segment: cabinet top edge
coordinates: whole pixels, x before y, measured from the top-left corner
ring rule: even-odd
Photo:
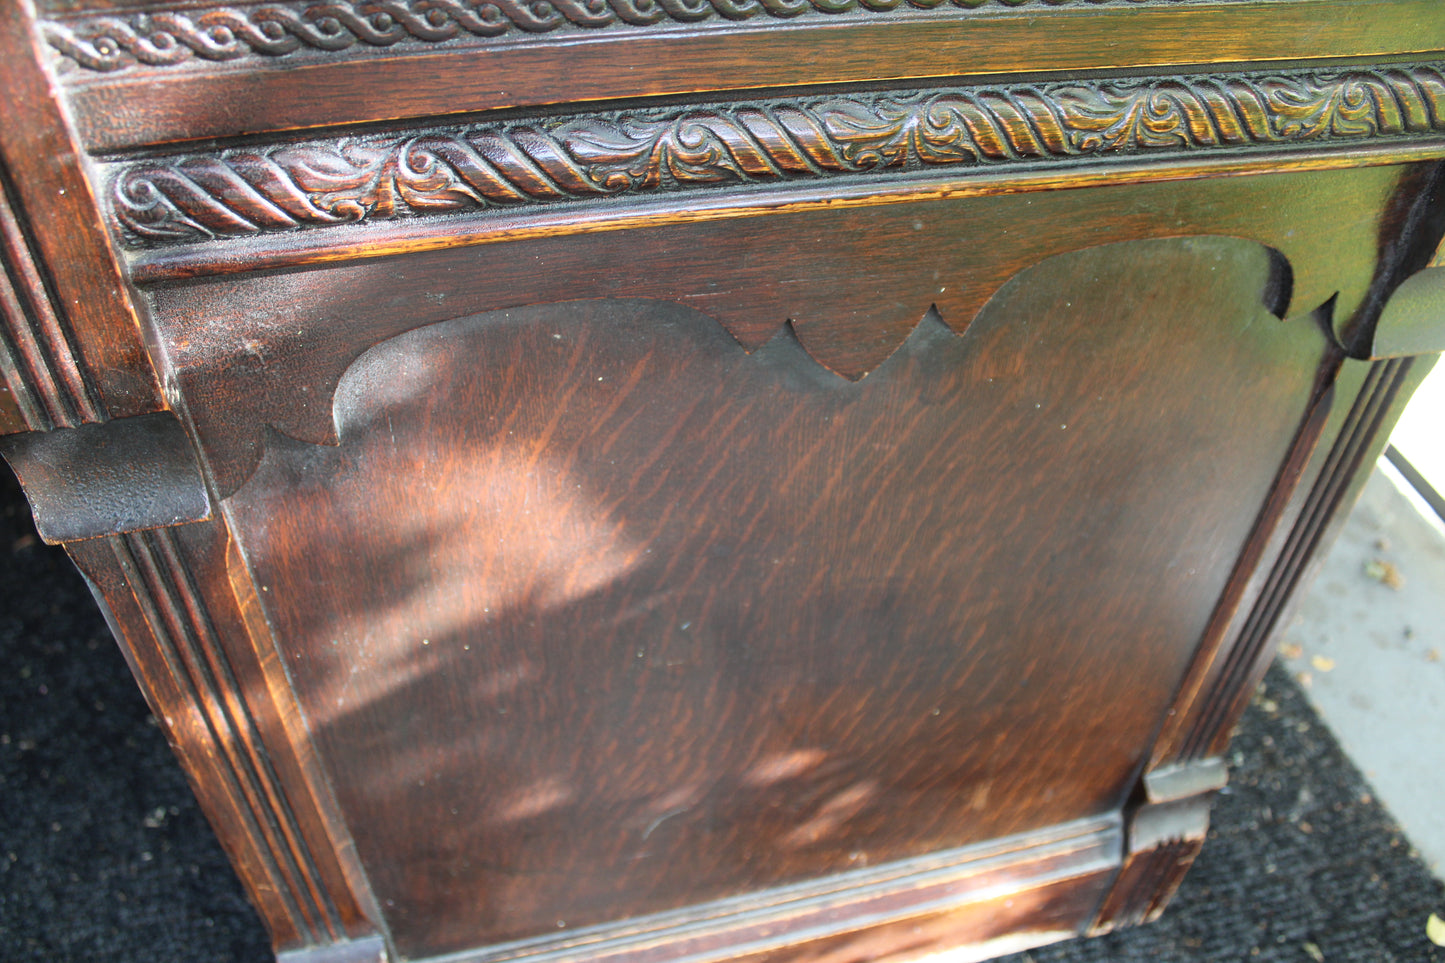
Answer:
[[[558,13],[557,25],[480,37],[443,23],[434,30],[435,40],[418,40],[396,23],[379,32],[337,20],[323,31],[256,19],[304,4],[177,8],[170,17],[118,7],[119,12],[56,18],[54,3],[37,26],[71,106],[81,144],[92,153],[104,153],[197,140],[612,100],[838,85],[925,82],[952,77],[1329,62],[1421,57],[1445,50],[1445,8],[1433,0],[916,0],[927,7],[884,0],[872,11],[856,0],[608,0],[555,0],[549,10],[597,10],[603,25],[579,27]],[[695,22],[659,15],[653,23],[627,22],[612,10],[639,4],[700,11]],[[76,45],[99,49],[113,69],[89,69],[67,54]],[[796,17],[754,12],[734,20],[716,12],[726,3],[750,9],[799,8]],[[485,10],[495,6],[475,0],[462,9]],[[137,51],[161,62],[137,62]]]

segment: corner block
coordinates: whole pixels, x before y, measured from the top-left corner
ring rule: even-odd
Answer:
[[[38,533],[45,542],[52,544],[171,526],[211,518],[212,507],[198,457],[184,426],[172,412],[161,412],[77,427],[0,436],[0,452],[12,466],[30,501]]]

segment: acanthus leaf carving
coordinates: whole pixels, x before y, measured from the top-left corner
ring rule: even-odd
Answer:
[[[516,123],[422,131],[402,136],[306,142],[114,164],[111,197],[116,229],[134,246],[202,240],[325,225],[740,185],[1020,162],[1045,162],[1229,148],[1320,145],[1445,132],[1445,78],[1435,64],[1376,71],[1156,78],[1133,81],[955,88],[907,94],[861,95],[639,113],[618,112]]]

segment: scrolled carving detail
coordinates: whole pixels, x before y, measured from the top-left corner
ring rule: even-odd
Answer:
[[[741,21],[761,16],[784,19],[809,13],[835,15],[859,11],[878,13],[949,6],[967,9],[998,6],[1174,2],[1178,0],[341,0],[293,2],[252,6],[239,4],[194,11],[173,10],[128,16],[110,15],[43,24],[46,41],[65,60],[85,70],[107,72],[133,65],[168,66],[194,60],[221,62],[250,56],[279,57],[304,49],[333,53],[355,47],[387,48],[402,43],[433,45],[460,40],[486,39],[513,32],[546,33],[565,27],[592,29],[618,25],[647,26],[666,21],[690,23],[713,19]]]
[[[1326,74],[1176,78],[1093,84],[1026,85],[944,89],[905,95],[854,96],[656,113],[620,113],[422,132],[403,137],[325,141],[226,151],[117,165],[110,190],[116,227],[132,244],[144,245],[461,211],[831,177],[913,172],[947,166],[972,166],[1237,147],[1313,144],[1445,131],[1445,77],[1435,65]]]
[[[1074,145],[1081,151],[1223,146],[1270,142],[1284,143],[1335,138],[1355,138],[1429,132],[1445,129],[1445,81],[1434,66],[1357,72],[1323,76],[1210,79],[1192,82],[1174,80],[1126,87],[1105,86],[1060,92],[1059,101],[1069,125],[1079,134]]]

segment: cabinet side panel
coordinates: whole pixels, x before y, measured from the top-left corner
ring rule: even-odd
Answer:
[[[664,301],[608,300],[542,305],[435,324],[389,340],[357,360],[336,389],[337,449],[271,435],[260,468],[227,507],[399,951],[418,956],[616,920],[1119,810],[1303,415],[1325,347],[1321,331],[1271,315],[1281,264],[1258,244],[1209,238],[1110,245],[1049,259],[1014,279],[960,335],[929,313],[886,361],[855,382],[820,366],[789,325],[750,355],[712,318]]]

